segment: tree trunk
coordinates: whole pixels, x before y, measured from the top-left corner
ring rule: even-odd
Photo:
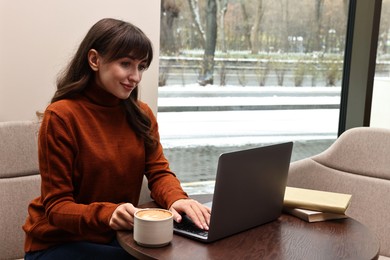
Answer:
[[[216,0],[207,0],[206,23],[206,44],[205,46],[203,62],[200,75],[198,82],[201,86],[205,86],[208,84],[213,84],[214,60],[215,51],[216,47],[217,33],[217,9]]]
[[[198,4],[198,0],[188,0],[189,8],[190,6],[190,11],[195,27],[195,29],[198,34],[200,38],[199,39],[202,47],[205,48],[206,36],[206,34],[204,30],[200,21],[199,8]]]
[[[280,25],[281,27],[280,31],[281,33],[279,45],[279,49],[282,50],[287,51],[289,46],[288,40],[289,32],[288,28],[289,26],[288,21],[289,23],[289,0],[281,0],[281,5],[282,15],[281,19],[282,21]]]
[[[161,3],[161,30],[160,39],[161,49],[166,50],[167,54],[174,54],[177,50],[175,39],[173,32],[173,25],[174,19],[178,17],[179,13],[179,8],[175,3],[174,1],[170,0],[162,0]]]
[[[252,50],[251,39],[251,30],[250,28],[248,16],[244,2],[241,2],[240,4],[243,18],[244,24],[244,37],[248,45],[248,49]]]
[[[315,49],[313,50],[320,51],[322,50],[321,37],[321,21],[322,13],[324,2],[324,0],[316,0],[315,3],[315,15],[316,29],[315,36],[316,34],[315,43]]]
[[[251,44],[252,48],[251,50],[252,54],[258,54],[260,49],[259,39],[259,35],[260,25],[263,15],[264,12],[263,7],[263,0],[257,0],[258,2],[257,1],[256,15],[254,19],[254,23],[251,32]]]
[[[219,34],[221,47],[221,51],[224,53],[228,52],[227,51],[225,35],[225,17],[227,10],[227,0],[219,0],[217,1],[219,13],[219,22],[220,20],[219,29],[220,33]]]

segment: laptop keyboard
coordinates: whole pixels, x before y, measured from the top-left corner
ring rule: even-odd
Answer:
[[[190,218],[185,215],[182,216],[182,220],[180,223],[174,222],[174,225],[176,229],[178,229],[201,236],[207,238],[208,234],[208,231],[198,228],[192,221]]]

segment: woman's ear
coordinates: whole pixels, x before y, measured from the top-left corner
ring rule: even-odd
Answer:
[[[90,49],[88,53],[88,62],[90,66],[93,71],[98,71],[99,69],[100,60],[99,62],[99,56],[98,52],[94,49]]]

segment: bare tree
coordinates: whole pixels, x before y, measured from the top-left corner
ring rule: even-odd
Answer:
[[[321,51],[321,17],[323,12],[324,0],[315,0],[315,24],[316,28],[315,33],[315,44],[314,46],[315,50],[320,51]]]
[[[281,33],[280,38],[280,44],[279,48],[284,51],[288,50],[288,46],[289,44],[287,40],[289,35],[289,0],[282,0],[280,1],[281,5],[281,14],[280,33]]]
[[[162,0],[161,3],[161,28],[160,39],[161,49],[166,51],[168,54],[172,54],[176,52],[177,51],[175,39],[173,31],[173,25],[174,19],[178,17],[180,11],[178,6],[176,5],[175,0]]]
[[[244,2],[241,2],[240,5],[243,18],[244,24],[243,22],[244,37],[248,45],[248,48],[251,49],[252,49],[251,40],[251,26],[249,20],[249,16]]]
[[[218,25],[219,31],[219,36],[221,48],[222,52],[226,53],[227,51],[225,35],[225,17],[227,10],[227,0],[218,0],[217,3],[217,7],[219,11],[219,27]]]
[[[204,48],[206,43],[206,34],[201,23],[200,15],[199,13],[199,9],[198,0],[188,0],[188,2],[190,9],[191,16],[194,24],[195,29],[198,34],[200,39],[199,38],[202,47]]]
[[[208,84],[213,84],[214,62],[214,58],[216,46],[217,34],[217,7],[216,0],[207,0],[206,17],[206,41],[202,66],[201,71],[198,82],[201,86],[205,86]]]
[[[251,50],[252,54],[258,54],[260,48],[259,37],[260,26],[264,12],[263,4],[263,0],[257,0],[256,12],[255,15],[253,25],[251,31],[251,46],[252,46]]]

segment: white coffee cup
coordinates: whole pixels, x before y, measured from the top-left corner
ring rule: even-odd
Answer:
[[[134,239],[136,243],[142,246],[151,247],[160,247],[164,246],[168,244],[172,241],[173,235],[173,213],[169,211],[164,209],[154,208],[148,208],[146,209],[141,209],[135,212],[134,217],[134,228],[133,233]]]

